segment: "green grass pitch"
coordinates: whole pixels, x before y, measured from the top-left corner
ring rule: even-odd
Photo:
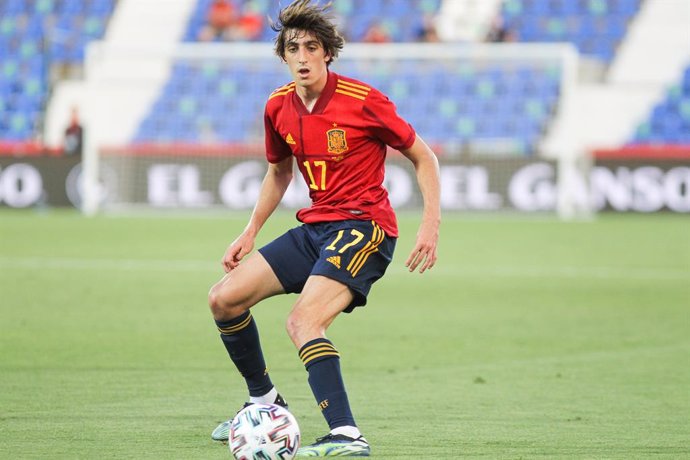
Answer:
[[[403,266],[416,232],[417,215],[403,213],[396,257],[386,277],[375,285],[367,307],[337,319],[329,335],[341,353],[346,382],[357,421],[371,443],[374,457],[391,459],[512,458],[586,459],[690,458],[690,220],[685,216],[601,216],[592,222],[564,223],[551,218],[447,215],[443,224],[439,263],[429,274],[408,274]],[[222,275],[219,261],[227,245],[245,225],[247,215],[101,217],[87,220],[72,212],[4,211],[0,213],[0,458],[229,459],[228,448],[210,441],[210,430],[240,407],[247,394],[219,340],[206,303],[207,288]],[[308,387],[305,372],[284,330],[284,321],[295,296],[270,299],[255,310],[273,380],[290,403],[307,442],[327,431]],[[258,241],[264,243],[295,222],[291,213],[274,215]]]

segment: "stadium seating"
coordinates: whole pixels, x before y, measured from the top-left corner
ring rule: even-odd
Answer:
[[[341,26],[342,31],[349,41],[361,41],[369,27],[374,23],[378,23],[386,30],[392,41],[401,42],[416,41],[422,28],[423,17],[437,14],[442,0],[380,0],[376,1],[366,0],[338,0],[333,6],[337,21]],[[241,10],[246,7],[260,14],[262,18],[269,17],[276,18],[280,7],[287,4],[278,0],[234,0],[233,3]],[[196,41],[200,30],[205,22],[208,9],[213,0],[199,0],[190,18],[183,41]],[[260,41],[271,41],[275,35],[266,22]]]
[[[531,67],[499,68],[475,68],[469,64],[450,72],[437,63],[407,62],[374,72],[358,69],[346,61],[338,62],[338,72],[366,81],[390,96],[398,105],[399,112],[430,142],[440,144],[446,143],[465,144],[484,139],[502,139],[510,143],[513,151],[529,153],[543,134],[558,101],[560,75],[557,69]],[[287,73],[272,62],[234,65],[180,63],[176,65],[171,77],[136,134],[133,142],[261,142],[263,134],[263,104],[272,90],[288,80]],[[253,79],[243,78],[250,73]]]
[[[664,99],[655,106],[651,112],[649,119],[640,124],[630,144],[644,145],[653,144],[690,144],[690,65],[685,70],[681,80],[669,89]]]
[[[516,40],[524,42],[573,42],[582,54],[594,57],[609,63],[615,54],[616,49],[625,34],[629,22],[639,9],[641,0],[505,0],[502,9],[502,15],[505,25],[516,34]]]
[[[48,92],[48,78],[51,64],[73,64],[82,62],[85,44],[89,40],[102,37],[106,24],[114,6],[114,0],[0,0],[0,139],[8,141],[25,141],[33,139],[38,131]]]
[[[337,71],[364,80],[383,91],[399,104],[399,110],[430,142],[466,145],[487,140],[499,140],[509,142],[511,151],[530,152],[542,137],[555,110],[559,95],[559,72],[555,69],[522,67],[510,70],[494,68],[466,68],[453,71],[415,63],[399,70],[388,69],[374,74],[344,67],[339,62]],[[267,93],[287,80],[284,72],[277,75],[272,67],[247,69],[180,63],[134,137],[133,142],[159,142],[178,141],[257,142],[263,130],[261,113]],[[625,31],[628,22],[638,9],[640,0],[581,0],[506,0],[501,13],[508,24],[517,29],[519,40],[552,42],[572,40],[583,51],[609,61]],[[394,41],[416,41],[424,16],[438,14],[441,0],[396,1],[340,0],[333,5],[342,29],[351,42],[360,40],[375,21],[385,28]],[[196,41],[212,0],[199,0],[187,26],[184,41]],[[275,17],[279,7],[279,0],[234,0],[239,9],[248,6],[266,16]],[[266,23],[261,41],[271,40],[274,35]],[[240,76],[247,70],[255,77],[249,83]],[[420,86],[419,81],[430,82]]]

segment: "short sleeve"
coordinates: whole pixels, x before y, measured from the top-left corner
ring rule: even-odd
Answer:
[[[404,150],[412,146],[416,137],[416,133],[410,124],[398,115],[395,105],[387,97],[377,90],[372,90],[366,100],[363,109],[364,116],[367,121],[367,125],[373,136],[379,139],[389,146],[397,150]]]
[[[267,110],[264,112],[265,137],[265,147],[267,160],[271,163],[277,163],[292,155],[292,152],[289,146],[276,130]]]

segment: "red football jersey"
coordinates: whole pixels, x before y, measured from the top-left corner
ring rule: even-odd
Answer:
[[[327,83],[312,111],[308,111],[296,93],[294,82],[275,90],[268,99],[265,112],[265,129],[266,155],[269,162],[276,163],[293,154],[301,173],[309,188],[312,206],[298,211],[297,217],[301,222],[308,223],[354,219],[376,221],[390,237],[398,237],[397,221],[383,184],[387,145],[400,151],[411,147],[416,135],[412,127],[397,114],[394,104],[382,93],[359,81],[337,75],[329,70]]]

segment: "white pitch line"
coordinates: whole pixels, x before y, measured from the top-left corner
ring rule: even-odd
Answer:
[[[535,267],[531,266],[501,266],[467,267],[440,264],[434,267],[427,275],[436,276],[472,278],[478,277],[564,279],[598,279],[667,280],[690,280],[690,269],[674,268],[614,267],[594,266],[590,267],[554,266]],[[48,257],[0,257],[0,269],[63,270],[104,270],[183,272],[194,272],[205,271],[222,273],[219,260],[204,260],[182,259],[169,260],[155,259],[125,259],[103,258],[91,259]],[[408,270],[397,260],[389,268],[388,272],[397,275],[405,274]]]

